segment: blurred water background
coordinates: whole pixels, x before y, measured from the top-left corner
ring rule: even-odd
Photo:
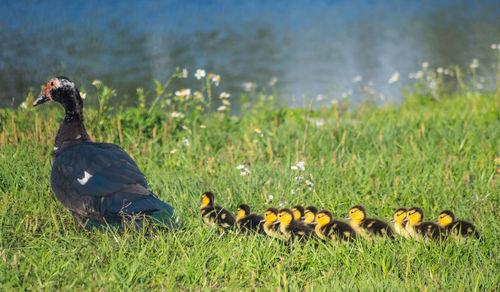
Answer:
[[[342,95],[355,101],[360,98],[355,92],[356,87],[367,85],[386,96],[388,101],[397,101],[400,97],[401,85],[410,84],[409,73],[418,71],[424,61],[434,68],[455,64],[466,67],[476,58],[483,78],[492,79],[492,64],[496,63],[497,54],[490,49],[491,44],[500,43],[500,1],[436,0],[413,1],[387,0],[358,1],[354,0],[292,1],[83,1],[6,1],[0,2],[0,106],[17,106],[32,88],[38,93],[41,84],[53,75],[67,75],[80,85],[90,89],[92,80],[98,79],[117,90],[117,97],[133,101],[138,87],[154,88],[153,79],[165,80],[178,67],[187,68],[191,74],[199,68],[222,75],[220,88],[231,93],[233,98],[244,92],[244,82],[250,82],[258,88],[269,87],[270,80],[276,81],[274,87],[286,104],[293,106],[302,106],[319,95],[328,96]],[[172,85],[172,91],[191,86],[194,80],[182,80]],[[400,73],[400,83],[390,85],[387,80],[396,72]]]

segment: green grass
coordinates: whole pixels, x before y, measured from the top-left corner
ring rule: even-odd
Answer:
[[[103,115],[86,107],[86,126],[96,140],[118,143],[132,155],[160,198],[176,207],[186,229],[175,232],[145,232],[84,231],[77,227],[69,212],[54,198],[49,182],[52,159],[53,140],[63,113],[59,107],[44,106],[36,109],[0,110],[0,290],[29,289],[42,290],[105,289],[109,290],[182,289],[186,290],[215,289],[356,290],[473,290],[486,291],[498,289],[500,281],[500,203],[500,99],[492,94],[466,93],[437,102],[411,95],[401,105],[379,108],[365,104],[347,112],[341,107],[269,110],[259,106],[239,118],[216,113],[187,117],[182,123],[170,118],[167,112],[156,111],[151,115],[142,112],[107,114],[100,126]],[[444,244],[412,242],[402,240],[367,242],[363,240],[351,245],[307,244],[290,247],[276,240],[258,235],[248,237],[230,232],[221,237],[218,230],[203,226],[198,214],[201,192],[215,190],[219,204],[235,211],[237,204],[248,203],[260,214],[269,206],[303,204],[331,210],[336,217],[343,218],[351,205],[363,203],[371,216],[389,220],[397,207],[417,205],[423,208],[427,219],[434,221],[439,211],[450,208],[460,218],[474,222],[483,236],[483,241],[472,240],[462,244],[448,242]],[[314,186],[311,191],[296,176],[308,177],[312,174]],[[305,162],[306,172],[297,172],[289,168],[300,160]],[[243,163],[252,173],[242,177],[236,167]],[[188,138],[191,146],[184,146],[183,138]],[[193,133],[181,128],[185,122]],[[324,125],[317,127],[315,120],[322,120]],[[261,128],[263,135],[257,134],[254,128]]]

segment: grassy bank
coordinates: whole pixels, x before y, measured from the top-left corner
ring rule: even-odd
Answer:
[[[492,94],[468,94],[439,101],[410,95],[401,105],[381,108],[365,105],[349,110],[342,104],[313,111],[306,109],[269,110],[265,105],[255,107],[242,117],[229,117],[228,113],[198,114],[177,118],[166,112],[138,108],[111,113],[86,108],[86,127],[95,140],[118,143],[132,155],[159,197],[176,208],[185,225],[185,230],[171,233],[160,231],[156,234],[103,232],[86,232],[79,229],[70,214],[54,197],[49,182],[54,138],[63,114],[62,109],[56,106],[0,111],[0,289],[101,289],[116,290],[230,288],[297,289],[325,290],[336,289],[480,290],[498,289],[500,264],[500,211],[500,100]],[[484,240],[458,244],[451,242],[444,244],[409,242],[403,240],[374,242],[360,241],[351,245],[306,244],[289,247],[276,240],[256,235],[248,237],[232,233],[221,236],[218,231],[203,226],[197,212],[201,193],[210,189],[217,193],[218,203],[234,211],[239,203],[248,203],[259,213],[271,206],[313,205],[330,210],[339,218],[345,217],[349,206],[362,203],[373,217],[389,220],[397,207],[417,205],[423,208],[427,219],[434,221],[441,210],[449,208],[460,218],[474,221]],[[305,162],[305,171],[290,169],[299,161]],[[251,174],[242,175],[236,167],[243,163]],[[304,180],[312,181],[312,189]]]

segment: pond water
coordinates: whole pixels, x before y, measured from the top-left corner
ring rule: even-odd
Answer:
[[[67,75],[81,85],[90,89],[92,80],[98,79],[116,89],[120,98],[134,100],[137,87],[154,88],[153,79],[165,80],[178,65],[192,73],[199,67],[220,74],[222,78],[220,88],[237,96],[244,91],[243,82],[253,82],[258,88],[267,87],[271,79],[277,80],[275,87],[288,105],[301,106],[319,94],[332,95],[347,92],[362,83],[370,84],[375,90],[388,96],[388,101],[399,99],[400,86],[386,82],[394,72],[399,72],[402,84],[409,84],[408,73],[418,71],[422,62],[428,62],[433,67],[455,64],[467,67],[475,57],[484,73],[496,62],[497,54],[490,49],[491,44],[500,42],[500,1],[467,1],[463,0],[421,1],[359,1],[355,0],[335,1],[167,1],[25,1],[19,0],[0,2],[0,106],[18,105],[31,87],[36,89],[52,75]],[[172,91],[188,86],[195,87],[198,83],[190,79],[172,86]]]

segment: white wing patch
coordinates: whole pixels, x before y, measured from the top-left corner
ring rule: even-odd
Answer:
[[[93,177],[94,176],[86,171],[84,171],[84,177],[80,179],[78,177],[77,180],[81,185],[85,185],[88,181],[89,179]]]

